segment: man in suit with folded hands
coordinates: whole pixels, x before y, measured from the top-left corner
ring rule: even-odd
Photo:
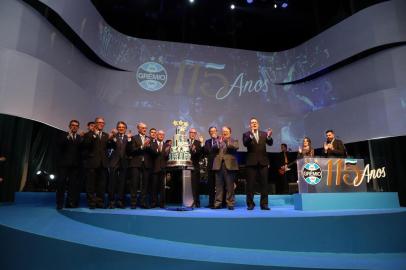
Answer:
[[[165,133],[162,129],[157,131],[157,136],[156,140],[151,143],[151,149],[154,154],[154,163],[152,173],[152,201],[151,208],[155,208],[159,205],[160,208],[165,208],[165,182],[164,182],[166,166],[171,146],[170,144],[164,142]]]
[[[149,208],[148,196],[148,192],[149,178],[152,168],[153,160],[152,161],[151,143],[151,139],[146,135],[147,129],[147,124],[140,122],[142,123],[137,124],[138,134],[134,136],[127,134],[128,138],[128,142],[126,146],[126,151],[129,158],[128,162],[128,166],[131,175],[130,182],[131,204],[131,209],[135,209],[137,205],[137,196],[138,186],[141,185],[141,195],[140,200],[141,208]]]
[[[237,172],[239,168],[238,163],[236,156],[237,149],[239,148],[238,140],[231,138],[231,128],[226,126],[222,127],[222,136],[216,139],[212,146],[213,150],[216,154],[213,161],[212,169],[215,173],[215,179],[216,187],[214,209],[220,209],[223,203],[223,199],[224,185],[226,190],[226,202],[228,210],[234,210],[235,199],[234,186],[235,181]]]

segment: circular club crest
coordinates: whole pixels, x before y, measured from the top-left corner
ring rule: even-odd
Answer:
[[[147,62],[138,67],[136,75],[138,84],[144,89],[152,92],[160,90],[166,83],[167,79],[167,73],[165,68],[161,64],[154,62]]]
[[[322,171],[320,167],[317,163],[312,162],[310,163],[305,164],[302,171],[303,177],[308,184],[313,185],[314,185],[318,184],[321,180],[322,176]]]

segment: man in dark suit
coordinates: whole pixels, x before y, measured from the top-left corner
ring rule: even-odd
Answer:
[[[108,173],[107,169],[109,164],[108,157],[108,151],[107,146],[110,135],[103,131],[105,124],[104,118],[98,116],[95,120],[95,127],[93,131],[90,131],[85,134],[83,140],[84,153],[85,153],[84,167],[86,171],[86,185],[88,205],[90,209],[99,208],[105,208],[105,197],[106,181]]]
[[[204,149],[204,153],[207,158],[208,181],[207,183],[208,189],[209,203],[207,207],[209,208],[213,208],[214,207],[215,195],[215,173],[212,169],[214,157],[216,156],[216,151],[214,151],[213,146],[216,143],[217,139],[217,131],[216,127],[211,126],[213,127],[210,127],[208,131],[209,131],[210,138],[205,141]]]
[[[335,138],[335,134],[333,130],[327,130],[326,132],[326,136],[327,140],[324,144],[323,149],[324,147],[324,153],[326,157],[333,157],[337,158],[346,157],[347,153],[344,145],[342,141]]]
[[[158,206],[158,199],[160,208],[165,208],[165,183],[164,181],[167,161],[169,157],[170,145],[164,142],[165,133],[162,129],[157,132],[157,139],[151,143],[151,149],[154,154],[154,163],[152,179],[153,179],[152,186],[152,201],[151,208],[154,208]],[[159,194],[159,199],[157,198]]]
[[[138,186],[141,185],[141,195],[140,200],[141,208],[149,208],[148,198],[148,184],[149,176],[151,172],[152,168],[151,143],[151,139],[146,135],[147,129],[147,125],[144,123],[137,124],[138,134],[134,136],[129,135],[128,142],[126,148],[127,154],[129,158],[129,162],[128,166],[131,174],[130,182],[131,204],[131,209],[135,209],[137,205],[137,194]]]
[[[270,129],[266,132],[259,130],[259,124],[257,118],[250,118],[250,131],[243,134],[243,143],[246,148],[247,146],[246,170],[247,174],[246,195],[247,210],[253,210],[255,206],[254,201],[254,183],[258,174],[261,187],[260,186],[261,191],[260,206],[262,210],[270,210],[268,203],[268,171],[269,161],[266,150],[266,145],[272,146],[273,142],[272,135],[272,130]]]
[[[212,169],[216,172],[216,191],[214,209],[221,209],[223,202],[224,185],[226,190],[226,202],[228,210],[234,210],[235,199],[234,186],[236,175],[239,168],[238,163],[236,156],[236,153],[239,147],[238,140],[231,138],[231,128],[226,126],[222,127],[222,136],[216,140],[212,147],[214,152],[216,152],[216,155],[213,161]]]
[[[127,125],[124,121],[119,121],[116,126],[116,130],[113,130],[108,145],[112,151],[109,158],[109,185],[108,189],[109,199],[109,208],[113,210],[116,206],[119,208],[125,208],[125,200],[124,193],[126,177],[126,172],[128,164],[128,161],[126,153],[126,145],[128,141],[127,135],[125,134],[127,129]]]
[[[290,183],[296,182],[295,171],[295,165],[296,155],[290,152],[287,146],[287,144],[283,143],[281,145],[281,151],[279,156],[278,165],[278,178],[276,184],[276,193],[279,194],[284,194],[288,193],[289,190],[288,185]]]
[[[192,203],[191,207],[195,208],[199,208],[200,206],[200,195],[199,191],[200,179],[200,163],[199,163],[202,156],[203,152],[202,142],[195,137],[197,137],[197,133],[196,129],[192,128],[189,131],[189,149],[191,156],[191,160],[193,164],[193,168],[191,180],[192,184],[193,203]]]
[[[82,137],[77,133],[79,128],[79,121],[75,120],[71,120],[69,124],[69,131],[62,134],[57,142],[59,152],[57,164],[58,164],[58,173],[56,181],[57,185],[56,196],[56,205],[57,209],[62,209],[64,204],[69,208],[74,208],[78,206],[79,198],[79,189],[78,176],[81,158],[81,149]],[[66,187],[68,192],[65,204],[65,193]]]

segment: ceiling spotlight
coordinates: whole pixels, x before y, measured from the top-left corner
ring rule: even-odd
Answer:
[[[251,4],[255,1],[253,0],[247,0],[245,1],[249,4]]]
[[[277,8],[277,4],[275,2],[274,6],[275,10]]]
[[[42,174],[42,170],[41,172],[40,170],[36,172],[36,175],[41,175]]]
[[[288,3],[287,2],[283,2],[281,6],[283,8],[287,8],[288,7]]]
[[[54,174],[50,174],[49,177],[52,181],[53,180],[55,179],[55,175]]]
[[[235,9],[235,5],[233,4],[231,4],[230,7],[231,10],[234,10]]]
[[[189,0],[190,3],[194,3],[194,0]]]

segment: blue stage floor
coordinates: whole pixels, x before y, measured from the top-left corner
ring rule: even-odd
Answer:
[[[295,211],[288,198],[270,196],[272,211],[261,211],[258,206],[254,211],[247,211],[244,206],[238,206],[235,211],[200,208],[192,211],[180,212],[152,209],[90,210],[86,208],[68,209],[61,211],[55,211],[52,193],[19,193],[15,204],[0,206],[0,253],[1,269],[204,269],[402,269],[406,269],[406,208],[374,210],[316,211]]]

